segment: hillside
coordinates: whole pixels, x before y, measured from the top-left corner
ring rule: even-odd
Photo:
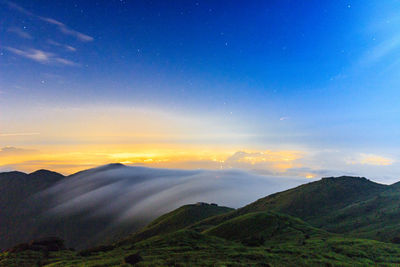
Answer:
[[[315,225],[332,232],[343,233],[365,238],[370,238],[382,241],[400,243],[400,227],[399,223],[400,217],[400,189],[397,184],[395,184],[390,186],[383,192],[366,200],[355,203],[338,210],[333,211],[328,215],[315,220]]]
[[[302,185],[286,191],[273,194],[265,197],[240,209],[240,213],[246,213],[251,212],[272,210],[281,212],[301,218],[304,220],[312,222],[315,217],[319,217],[338,209],[343,208],[354,203],[373,197],[387,189],[388,186],[373,182],[365,178],[343,176],[335,178],[334,177],[324,178],[318,181]]]
[[[137,242],[158,235],[174,232],[184,228],[202,220],[206,218],[221,214],[223,214],[235,210],[231,208],[218,206],[217,204],[209,204],[200,202],[196,204],[185,205],[156,219],[145,227],[143,229],[126,240],[125,242]]]
[[[32,233],[37,226],[36,219],[45,208],[46,205],[36,198],[36,194],[50,187],[66,177],[58,173],[46,170],[39,170],[29,174],[18,172],[8,172],[0,173],[0,249],[9,247],[19,242],[23,242],[32,237]]]
[[[338,177],[336,178],[322,178],[321,180],[302,185],[285,191],[269,195],[232,212],[209,218],[193,225],[192,229],[204,230],[219,224],[225,221],[248,213],[264,211],[274,211],[294,216],[306,221],[315,226],[323,227],[322,218],[328,218],[333,212],[341,209],[353,204],[376,196],[388,189],[389,186],[375,183],[364,178],[354,177]]]
[[[0,266],[31,266],[37,264],[44,266],[192,266],[369,266],[376,265],[387,266],[400,264],[400,249],[398,245],[363,239],[350,238],[329,233],[315,228],[297,218],[272,212],[259,212],[247,214],[225,222],[202,233],[187,229],[183,229],[169,233],[154,236],[138,242],[127,242],[106,246],[97,247],[79,252],[65,249],[57,239],[51,239],[46,244],[41,241],[20,245],[6,252],[0,253]],[[156,221],[164,221],[165,218]]]
[[[250,213],[233,218],[206,230],[203,233],[223,238],[228,240],[240,242],[249,245],[264,245],[265,243],[278,242],[297,242],[301,243],[310,238],[319,238],[328,237],[330,234],[322,230],[313,227],[299,219],[286,215],[273,212],[256,212],[254,213]]]
[[[68,249],[57,239],[48,239],[47,243],[36,241],[20,245],[0,254],[0,266],[30,266],[34,264],[64,266],[76,265],[95,266],[110,266],[136,262],[138,266],[157,266],[162,265],[191,266],[195,265],[210,266],[221,265],[244,266],[322,266],[337,266],[400,265],[400,257],[399,234],[400,188],[398,184],[389,186],[377,184],[364,178],[352,177],[324,178],[324,179],[265,197],[237,210],[212,204],[201,203],[182,206],[157,218],[135,233],[135,228],[128,225],[113,232],[111,228],[96,235],[97,230],[106,227],[105,221],[95,220],[82,221],[83,215],[77,214],[60,224],[60,222],[48,221],[35,229],[47,233],[62,230],[60,236],[68,234],[75,237],[74,242],[89,246],[93,236],[97,238],[96,244],[105,244],[76,252]],[[12,177],[24,177],[23,173],[13,172]],[[110,242],[117,237],[122,238],[117,243]],[[96,170],[91,170],[92,174],[104,174]],[[117,164],[106,168],[117,169]],[[380,242],[370,239],[375,239],[393,243]],[[75,179],[81,179],[80,175],[76,175]],[[108,180],[100,179],[101,184]]]

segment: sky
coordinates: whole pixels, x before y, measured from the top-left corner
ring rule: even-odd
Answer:
[[[400,104],[400,59],[400,1],[249,1],[74,1],[8,1],[0,0],[0,171],[19,170],[29,172],[43,167],[66,174],[112,162],[166,168],[199,169],[243,169],[257,174],[314,178],[337,175],[365,176],[384,183],[398,182],[400,174]]]

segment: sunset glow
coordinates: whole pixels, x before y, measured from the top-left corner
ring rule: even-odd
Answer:
[[[29,172],[43,167],[67,174],[91,167],[112,162],[168,168],[242,169],[260,174],[317,178],[322,176],[350,174],[379,178],[384,170],[386,179],[393,180],[400,174],[398,126],[399,104],[398,54],[400,50],[397,14],[400,7],[396,4],[327,3],[287,5],[283,3],[251,3],[244,8],[233,2],[223,4],[190,2],[168,6],[160,0],[150,4],[120,1],[92,6],[88,3],[50,2],[40,5],[30,1],[2,1],[0,5],[0,16],[5,18],[1,29],[0,70],[0,171],[21,170]],[[310,19],[299,22],[295,14],[303,14]],[[105,9],[114,15],[99,16]]]

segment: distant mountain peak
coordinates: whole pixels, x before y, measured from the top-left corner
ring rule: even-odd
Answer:
[[[110,169],[114,169],[127,167],[129,167],[121,163],[111,163],[109,164],[103,165],[95,169],[107,170]]]
[[[64,177],[65,176],[61,174],[56,172],[44,169],[40,169],[38,170],[37,170],[33,172],[28,174],[30,176],[42,176],[46,175],[47,177],[47,175],[58,176]]]
[[[322,180],[366,180],[370,181],[368,179],[364,177],[354,176],[341,176],[337,177],[323,177]]]
[[[127,167],[127,166],[121,163],[109,163],[111,164],[107,164],[106,166],[113,167]]]
[[[19,171],[6,171],[4,172],[0,172],[1,175],[13,175],[11,174],[20,175],[26,175],[26,173]]]

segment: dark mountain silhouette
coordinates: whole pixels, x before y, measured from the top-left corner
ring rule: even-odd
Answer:
[[[0,173],[0,248],[5,248],[30,239],[37,226],[37,219],[39,215],[45,208],[45,204],[35,198],[36,194],[50,187],[66,177],[58,173],[46,170],[39,170],[29,174],[18,172],[8,172]]]

